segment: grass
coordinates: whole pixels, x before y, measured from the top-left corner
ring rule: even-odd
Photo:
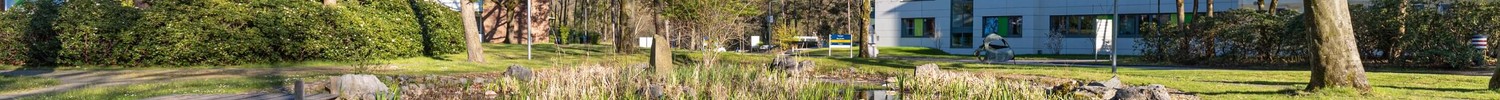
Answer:
[[[1500,93],[1484,89],[1487,83],[1488,76],[1474,76],[1380,72],[1366,72],[1367,76],[1375,91],[1372,95],[1357,95],[1346,89],[1315,93],[1297,93],[1306,84],[1310,73],[1305,70],[1241,70],[1219,69],[1158,69],[1122,68],[1119,75],[1125,83],[1135,85],[1160,84],[1194,94],[1206,99],[1500,99]],[[534,60],[526,60],[524,45],[493,45],[486,45],[486,64],[465,63],[463,54],[452,54],[437,58],[419,57],[374,61],[385,65],[399,66],[396,70],[364,73],[387,75],[438,75],[502,71],[512,64],[524,66],[541,70],[567,68],[589,64],[616,65],[644,64],[645,53],[625,54],[613,54],[610,46],[590,45],[535,45]],[[819,73],[831,73],[836,71],[852,69],[859,73],[887,74],[892,75],[911,74],[915,66],[925,64],[937,64],[945,69],[976,73],[1017,74],[1043,76],[1082,80],[1105,80],[1111,76],[1108,67],[1005,65],[904,60],[830,57],[816,56],[817,50],[799,53],[800,59],[814,61],[820,66],[815,71]],[[257,77],[236,78],[150,83],[122,86],[95,87],[30,98],[47,99],[99,99],[138,98],[172,94],[229,93],[242,93],[260,91],[279,84],[283,78]],[[737,53],[709,53],[723,59],[718,64],[745,66],[760,66],[772,59],[770,55]],[[882,48],[882,56],[948,58],[969,58],[961,55],[950,55],[919,47]],[[204,68],[263,68],[300,67],[347,66],[355,63],[343,62],[307,62],[283,64],[287,66],[266,66],[274,64],[210,67]],[[704,61],[704,53],[680,50],[674,52],[674,59],[679,66],[691,66]],[[1069,59],[1083,57],[1079,55],[1024,55],[1017,58],[1026,59]],[[747,78],[707,78],[722,80],[751,80]],[[797,86],[824,87],[841,87],[837,86],[822,86],[814,84]],[[712,81],[703,81],[702,84],[720,84]],[[683,69],[693,67],[677,67]]]
[[[271,88],[281,86],[283,81],[277,77],[236,77],[232,78],[222,78],[187,81],[151,82],[136,84],[85,88],[58,93],[18,98],[24,100],[38,99],[47,100],[128,100],[139,99],[176,94],[228,94],[243,93],[259,91],[266,91]]]
[[[49,86],[57,85],[61,82],[59,80],[52,78],[41,77],[27,76],[0,76],[0,93],[5,93],[21,91],[39,88]]]

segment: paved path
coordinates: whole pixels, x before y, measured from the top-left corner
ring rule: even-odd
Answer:
[[[0,75],[17,76],[33,76],[55,78],[61,81],[60,84],[43,88],[21,91],[0,94],[0,100],[12,99],[20,97],[59,92],[90,87],[114,86],[119,85],[126,85],[144,82],[154,82],[188,80],[196,80],[216,78],[237,77],[267,76],[284,75],[303,73],[329,73],[348,72],[349,68],[322,67],[324,68],[235,68],[213,69],[194,69],[172,70],[68,70],[32,69],[22,70],[10,70],[0,71]]]

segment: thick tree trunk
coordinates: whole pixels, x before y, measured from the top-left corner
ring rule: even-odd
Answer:
[[[478,29],[478,24],[476,21],[475,8],[473,4],[471,4],[469,0],[460,0],[461,4],[460,11],[463,23],[464,23],[464,34],[466,42],[465,45],[467,49],[467,56],[469,62],[480,63],[484,63],[483,49],[481,48]],[[324,0],[327,1],[334,1],[332,0]],[[330,3],[325,2],[326,5]]]
[[[1488,89],[1493,90],[1500,90],[1500,74],[1492,74],[1492,76],[1490,80],[1489,79]],[[1500,73],[1500,68],[1497,68],[1495,72],[1498,73]]]
[[[1371,89],[1366,79],[1353,34],[1351,19],[1348,7],[1346,0],[1309,0],[1305,3],[1310,20],[1310,28],[1316,37],[1316,58],[1317,66],[1313,68],[1312,72],[1311,81],[1306,89],[1309,91],[1317,91],[1326,88],[1340,87],[1357,89],[1363,93],[1369,93]]]
[[[615,35],[614,43],[616,53],[625,54],[631,54],[635,52],[636,48],[633,44],[634,43],[633,39],[634,35],[623,32],[623,27],[620,25],[624,23],[622,19],[624,14],[623,3],[619,0],[613,0],[613,5],[615,8],[614,10],[616,11],[613,16],[613,28]]]

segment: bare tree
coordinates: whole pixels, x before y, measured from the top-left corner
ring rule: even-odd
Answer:
[[[1316,39],[1316,61],[1318,65],[1312,69],[1311,79],[1306,90],[1311,91],[1317,91],[1326,88],[1339,87],[1354,88],[1363,93],[1369,93],[1371,90],[1364,74],[1364,70],[1357,49],[1347,2],[1346,0],[1309,0],[1306,3],[1307,15],[1311,23],[1310,28],[1314,34]]]
[[[459,0],[461,3],[460,10],[461,18],[464,24],[464,34],[466,41],[465,45],[467,49],[467,55],[469,62],[480,63],[484,63],[483,50],[480,46],[480,40],[478,34],[478,24],[476,21],[475,8],[471,0]],[[324,0],[327,1],[334,1],[332,0]],[[325,2],[326,5],[330,3]]]

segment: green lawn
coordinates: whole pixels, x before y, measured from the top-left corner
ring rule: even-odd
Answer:
[[[50,78],[41,77],[23,76],[0,76],[0,93],[5,93],[14,92],[33,89],[40,88],[47,86],[56,85],[60,83],[60,81],[56,79]]]
[[[1372,72],[1367,73],[1368,81],[1375,87],[1373,95],[1361,95],[1337,92],[1325,93],[1298,93],[1308,82],[1310,71],[1302,70],[1238,70],[1216,69],[1157,69],[1123,68],[1119,71],[1123,82],[1135,85],[1161,84],[1171,88],[1193,93],[1205,99],[1270,99],[1274,100],[1285,99],[1333,99],[1337,100],[1358,99],[1500,99],[1500,92],[1485,90],[1489,76],[1466,76],[1460,75]],[[979,72],[1036,75],[1094,81],[1105,80],[1111,77],[1110,68],[1104,67],[1006,65],[900,60],[880,59],[862,59],[835,57],[830,58],[812,57],[823,66],[858,66],[862,70],[883,73],[910,73],[912,66],[924,64],[937,64],[949,69]],[[895,47],[899,49],[882,48],[882,56],[929,57],[951,57],[956,55],[923,55],[932,53],[901,53],[889,55],[884,53],[895,50],[931,51],[933,49],[921,50],[916,47]],[[1020,55],[1017,59],[1091,59],[1093,55]],[[1142,64],[1152,64],[1141,60],[1136,56],[1121,56],[1122,62]],[[818,54],[816,49],[803,54]]]
[[[1156,69],[1122,68],[1119,73],[1125,83],[1136,85],[1159,84],[1193,93],[1205,99],[1431,99],[1500,99],[1500,92],[1485,90],[1488,77],[1451,75],[1374,72],[1368,73],[1369,82],[1376,86],[1374,95],[1355,95],[1337,92],[1294,95],[1295,91],[1304,87],[1310,75],[1308,71],[1294,70],[1232,70],[1210,69]],[[466,63],[462,54],[451,54],[441,58],[418,57],[398,59],[370,61],[378,64],[399,66],[397,70],[385,71],[357,72],[387,75],[407,75],[450,74],[503,71],[508,66],[514,64],[534,68],[549,68],[575,66],[585,64],[606,64],[615,65],[644,64],[645,53],[625,54],[613,54],[610,46],[590,45],[535,45],[534,60],[526,60],[524,45],[486,45],[487,63],[480,64]],[[947,69],[977,72],[1035,75],[1084,80],[1103,80],[1110,77],[1109,68],[1092,67],[1005,65],[880,59],[804,56],[803,59],[818,62],[817,71],[824,72],[853,68],[865,73],[911,74],[913,66],[924,64],[937,64]],[[122,86],[97,87],[52,94],[34,98],[73,99],[92,99],[103,98],[122,99],[150,97],[171,94],[198,93],[239,93],[265,91],[272,86],[281,84],[285,77],[241,77],[191,81],[161,82]],[[926,57],[937,58],[968,58],[960,55],[948,55],[923,48],[897,47],[893,48],[881,48],[884,56]],[[768,63],[772,56],[760,54],[730,53],[718,53],[720,64],[743,64],[756,65]],[[272,64],[236,66],[218,66],[228,68],[331,67],[358,65],[371,65],[352,62],[312,62],[308,63]],[[681,66],[692,66],[702,61],[704,53],[681,50],[674,52],[674,60]],[[1028,55],[1023,57],[1058,59],[1079,57],[1078,55],[1064,56],[1034,56]],[[816,54],[815,50],[799,54]],[[119,91],[144,91],[140,92],[123,92]],[[173,88],[157,90],[166,87]]]

